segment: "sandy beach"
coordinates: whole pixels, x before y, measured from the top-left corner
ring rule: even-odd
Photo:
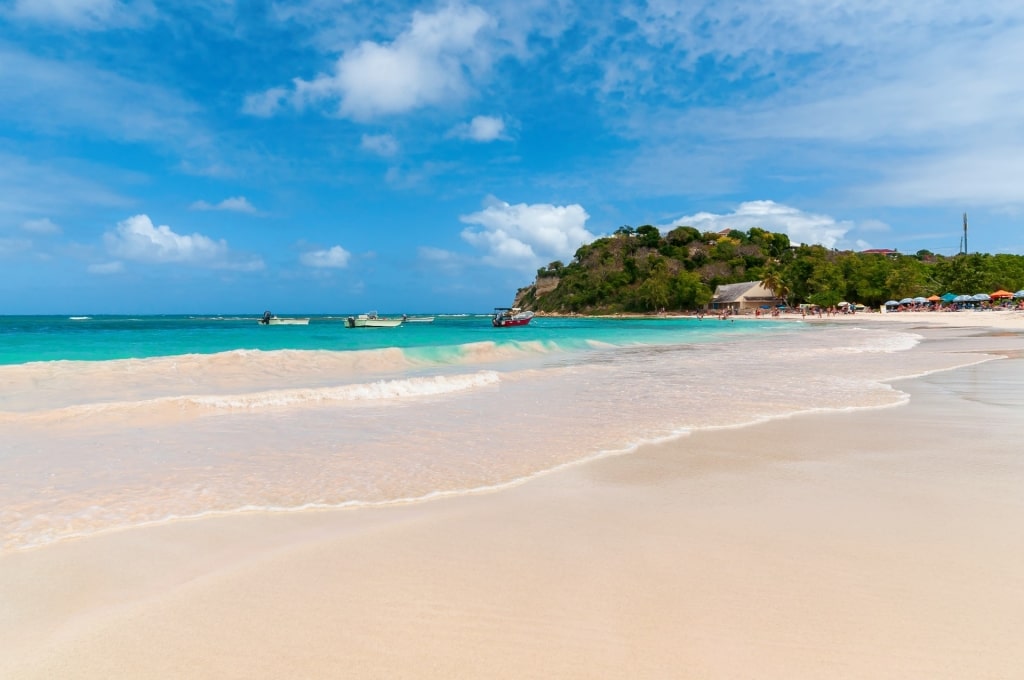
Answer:
[[[705,431],[628,454],[569,467],[499,491],[398,506],[273,515],[249,514],[139,528],[0,555],[0,678],[894,678],[1014,679],[1024,667],[1024,455],[1024,312],[859,314],[820,323],[907,323],[925,338],[921,346],[993,357],[992,361],[897,382],[911,399],[898,407],[804,415],[725,431]]]

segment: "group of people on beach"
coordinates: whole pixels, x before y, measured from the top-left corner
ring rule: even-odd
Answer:
[[[933,312],[982,311],[1024,311],[1024,298],[997,302],[982,301],[969,303],[942,303],[902,304],[887,308],[887,313],[900,312],[920,312],[924,311]]]
[[[770,308],[766,309],[759,308],[755,309],[755,317],[760,318],[763,316],[767,316],[773,318],[781,316],[781,310],[775,306]]]

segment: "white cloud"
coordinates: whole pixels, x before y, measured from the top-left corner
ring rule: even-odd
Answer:
[[[216,204],[211,204],[203,200],[194,202],[189,208],[193,210],[212,211],[230,211],[251,214],[256,214],[258,211],[249,202],[244,196],[238,196],[225,199]]]
[[[372,135],[364,134],[361,139],[361,148],[384,157],[390,157],[396,155],[399,150],[399,145],[396,139],[392,135],[388,134]]]
[[[457,125],[449,132],[449,136],[480,142],[488,142],[498,140],[508,140],[505,123],[500,117],[482,116],[476,116],[470,122]]]
[[[676,0],[652,0],[623,8],[622,12],[638,26],[637,35],[617,34],[620,44],[633,45],[643,42],[658,50],[676,50],[683,58],[681,65],[690,66],[701,60],[730,61],[738,72],[754,67],[764,72],[789,67],[792,55],[828,54],[830,67],[841,68],[847,60],[861,66],[884,64],[888,55],[899,53],[911,54],[935,42],[936,35],[953,40],[963,35],[984,43],[985,33],[1018,24],[1024,17],[1024,5],[1003,0],[977,0],[969,4],[956,0],[922,0],[912,3],[894,4],[885,0],[862,0],[827,4],[796,2],[785,0],[735,0],[729,3],[699,2],[680,3]],[[608,14],[597,16],[596,21],[608,24]],[[952,54],[953,59],[963,59],[965,54]]]
[[[295,78],[290,92],[279,86],[247,98],[244,110],[255,115],[270,115],[287,102],[298,108],[337,101],[340,115],[358,120],[366,120],[382,115],[393,114],[462,100],[472,92],[471,77],[487,72],[492,58],[483,40],[483,31],[494,26],[494,20],[480,7],[453,3],[432,14],[417,11],[413,12],[411,24],[390,43],[362,42],[338,59],[332,73],[322,74],[311,80]]]
[[[22,223],[21,228],[26,231],[38,234],[58,234],[62,232],[60,227],[48,218],[41,218],[28,220]]]
[[[249,271],[263,268],[263,262],[258,258],[236,258],[230,253],[226,240],[217,241],[200,234],[182,235],[174,232],[167,225],[155,226],[147,215],[137,215],[120,222],[114,230],[106,233],[104,237],[108,251],[114,256],[133,261],[152,263],[179,263],[221,269]]]
[[[681,217],[664,226],[663,230],[679,225],[691,226],[703,232],[708,231],[714,232],[730,229],[746,231],[753,227],[759,227],[770,231],[786,233],[793,243],[819,244],[829,248],[836,247],[855,225],[848,221],[839,222],[830,216],[810,213],[769,200],[743,202],[733,213],[722,215],[706,212]]]
[[[992,0],[964,3],[953,0],[929,0],[895,5],[878,0],[826,5],[767,0],[709,4],[653,0],[624,10],[640,31],[611,37],[597,33],[589,46],[596,61],[604,63],[610,108],[623,99],[631,102],[626,133],[644,143],[637,157],[646,157],[665,147],[689,149],[707,145],[732,161],[727,177],[743,177],[741,164],[764,176],[766,165],[779,174],[796,175],[805,169],[839,185],[854,201],[906,206],[965,204],[1008,205],[1023,203],[1013,179],[1024,173],[1024,129],[1018,124],[1024,114],[1024,50],[1024,4]],[[667,55],[641,69],[638,57],[660,51]],[[696,63],[709,75],[696,77]],[[642,96],[648,90],[659,94],[654,100]],[[747,83],[762,83],[753,92]]]
[[[317,268],[345,268],[348,264],[352,254],[340,246],[336,245],[328,249],[324,249],[306,252],[300,256],[300,261],[307,266]]]
[[[89,265],[87,271],[92,274],[105,275],[115,274],[124,271],[124,264],[120,261],[113,261],[105,263],[98,263]]]
[[[48,23],[68,25],[78,29],[95,30],[137,26],[155,15],[154,9],[150,0],[15,0],[10,14],[16,18]]]
[[[557,259],[564,260],[571,259],[580,246],[597,238],[584,227],[589,216],[580,204],[557,206],[549,204],[524,204],[512,205],[491,197],[483,210],[460,218],[462,222],[478,227],[464,229],[461,234],[464,240],[485,252],[484,262],[497,266],[530,271]]]
[[[289,102],[290,92],[287,88],[275,87],[260,93],[251,94],[246,96],[243,103],[242,112],[246,114],[261,117],[271,117]]]

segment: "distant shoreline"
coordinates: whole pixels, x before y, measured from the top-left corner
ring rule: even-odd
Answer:
[[[851,314],[838,314],[830,316],[804,315],[792,312],[783,313],[778,316],[767,316],[757,317],[752,314],[731,314],[727,319],[747,322],[797,322],[820,323],[861,323],[926,324],[953,327],[969,326],[974,327],[989,326],[1024,330],[1024,310],[1000,310],[977,311],[915,311],[893,312],[864,311]],[[700,319],[710,321],[719,321],[719,315],[707,312],[702,316],[696,313],[625,313],[586,315],[582,314],[563,314],[539,312],[537,318],[595,318],[649,320],[664,319]]]

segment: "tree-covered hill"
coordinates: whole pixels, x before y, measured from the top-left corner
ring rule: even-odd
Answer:
[[[664,234],[652,225],[637,227],[621,226],[613,235],[580,247],[569,265],[556,261],[539,270],[534,285],[518,290],[515,305],[543,312],[597,314],[667,310],[697,310],[709,302],[717,285],[759,280],[792,305],[806,302],[827,307],[844,300],[876,307],[888,300],[949,292],[970,294],[1024,288],[1024,255],[963,254],[946,258],[923,250],[913,254],[838,251],[818,245],[792,245],[787,235],[752,227],[749,231],[701,232],[689,226],[679,226]]]

